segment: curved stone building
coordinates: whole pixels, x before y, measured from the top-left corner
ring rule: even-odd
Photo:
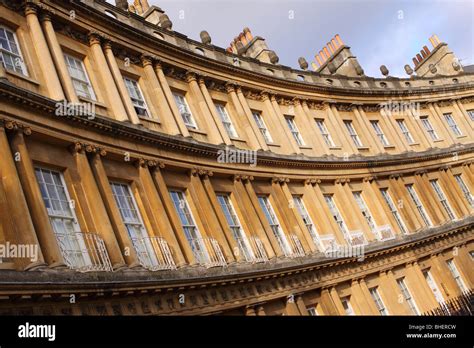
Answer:
[[[300,57],[300,70],[278,64],[278,55],[246,27],[226,49],[213,45],[209,33],[201,32],[201,43],[172,30],[172,23],[163,10],[144,1],[117,1],[116,7],[102,0],[0,0],[0,314],[129,315],[187,315],[191,314],[268,315],[422,314],[471,290],[474,283],[473,261],[474,183],[474,73],[463,68],[446,44],[433,35],[430,48],[424,46],[406,69],[408,78],[391,77],[387,67],[381,66],[383,78],[367,77],[349,47],[336,34],[310,63]]]

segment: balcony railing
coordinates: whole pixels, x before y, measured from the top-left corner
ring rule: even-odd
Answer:
[[[298,237],[294,234],[290,234],[287,238],[290,244],[291,248],[291,253],[286,253],[285,256],[290,257],[301,257],[305,256],[305,253],[302,245],[301,242]]]
[[[334,252],[339,250],[340,246],[337,242],[337,241],[334,235],[330,234],[325,234],[327,235],[320,235],[320,237],[319,238],[323,248],[322,252]]]
[[[97,233],[73,232],[71,233],[55,233],[61,253],[67,266],[71,269],[83,272],[94,271],[111,271],[113,270],[104,241]]]
[[[390,225],[384,225],[382,226],[378,226],[375,231],[377,238],[381,241],[390,240],[395,238],[395,236]]]
[[[362,231],[356,230],[358,231],[349,231],[348,236],[348,241],[351,246],[356,246],[367,245],[367,241]]]
[[[239,252],[244,256],[245,261],[255,263],[268,261],[268,257],[266,253],[265,249],[261,240],[257,237],[253,236],[249,238],[245,237],[241,238],[237,236],[236,240],[239,248]]]
[[[143,237],[145,238],[132,239],[132,243],[134,247],[141,265],[145,268],[152,271],[163,270],[170,270],[177,269],[169,246],[165,239],[161,237]]]
[[[226,261],[219,244],[216,239],[212,238],[196,238],[190,240],[191,247],[196,260],[201,265],[208,267],[226,266],[227,265]]]
[[[430,311],[424,313],[423,315],[440,316],[474,316],[474,290],[470,289],[459,296],[446,301],[440,303],[438,307]]]

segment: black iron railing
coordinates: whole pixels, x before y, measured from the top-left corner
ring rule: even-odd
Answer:
[[[444,302],[440,303],[440,306],[430,311],[424,313],[424,315],[437,316],[470,316],[474,315],[474,292],[472,289],[468,291],[457,297]]]

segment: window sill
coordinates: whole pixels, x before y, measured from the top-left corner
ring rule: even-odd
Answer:
[[[407,145],[412,146],[416,146],[421,144],[419,143],[410,143]]]
[[[340,146],[333,146],[328,148],[331,150],[340,150],[343,148]]]
[[[18,78],[39,86],[40,84],[38,81],[28,76],[26,76],[17,72],[12,71],[10,70],[4,69],[7,75],[10,75],[16,78]]]
[[[245,143],[247,142],[246,140],[239,138],[229,137],[231,141],[233,141]]]
[[[151,117],[139,116],[138,117],[139,119],[145,121],[153,123],[160,125],[161,125],[161,122],[157,119]]]
[[[438,142],[442,142],[445,140],[443,139],[436,139],[438,140],[433,140],[433,142],[436,142],[434,143]]]
[[[189,132],[199,134],[208,136],[207,135],[207,133],[201,130],[187,127],[187,128]]]
[[[78,99],[83,102],[95,104],[93,105],[98,106],[107,109],[107,106],[104,104],[96,100],[89,99],[81,96],[78,96]]]
[[[384,149],[395,149],[395,146],[393,145],[388,145],[384,146]]]
[[[368,151],[370,148],[366,146],[362,146],[364,147],[357,147],[357,150],[366,151]]]
[[[267,143],[268,146],[279,147],[281,147],[281,145],[273,143]]]
[[[303,145],[304,146],[299,146],[300,149],[303,149],[312,150],[312,147]]]
[[[460,138],[464,138],[468,137],[465,135],[461,135],[456,137],[459,139]]]

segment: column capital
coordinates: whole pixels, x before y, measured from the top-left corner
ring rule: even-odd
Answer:
[[[145,67],[149,65],[151,65],[153,66],[155,62],[155,67],[157,63],[154,59],[152,56],[144,54],[143,53],[140,57],[140,61],[141,61],[143,67]]]
[[[192,176],[197,176],[206,178],[211,177],[213,176],[213,172],[209,170],[201,168],[195,167],[190,170],[189,173]]]
[[[112,50],[113,48],[112,41],[108,39],[105,39],[102,44],[103,48],[106,50]]]
[[[270,99],[270,95],[268,91],[264,90],[259,93],[260,95],[261,100],[264,101],[268,100]]]
[[[99,32],[92,31],[90,32],[89,32],[87,36],[88,36],[89,44],[91,46],[98,44],[99,45],[101,44],[102,38],[101,34],[97,33]]]
[[[474,161],[472,160],[467,160],[469,161],[464,161],[462,164],[462,166],[468,166],[472,165],[473,162],[474,164]]]
[[[32,2],[26,2],[25,7],[25,15],[27,16],[31,14],[37,15],[39,10],[38,5]]]
[[[186,82],[190,83],[191,82],[196,82],[198,78],[199,74],[196,72],[192,70],[187,70],[185,74],[186,80]]]
[[[3,119],[5,120],[0,120],[0,127],[4,127],[6,131],[17,132],[28,136],[32,134],[32,131],[30,127],[22,123],[16,121]]]
[[[389,179],[393,179],[395,180],[399,179],[403,177],[403,174],[399,173],[395,173],[397,174],[391,174],[389,177]]]
[[[350,182],[350,178],[346,178],[342,177],[340,178],[336,178],[334,181],[335,184],[339,184],[343,185]]]
[[[437,169],[440,171],[449,171],[447,170],[451,169],[451,165],[445,165],[441,166]]]
[[[377,176],[373,175],[374,176],[367,176],[363,178],[363,182],[367,182],[371,183],[373,181],[377,179]]]
[[[427,170],[417,170],[419,171],[415,171],[414,173],[415,175],[424,176],[422,175],[427,174]]]
[[[84,143],[78,141],[68,147],[69,150],[71,154],[83,153],[96,154],[102,157],[106,156],[108,152],[104,149],[96,145],[92,144]]]
[[[54,10],[44,10],[44,8],[41,12],[40,17],[40,21],[43,22],[50,22],[52,21],[52,17],[54,14]]]
[[[234,175],[233,177],[233,181],[242,181],[240,182],[253,181],[254,179],[254,177],[250,175]]]
[[[225,82],[225,86],[227,93],[237,92],[235,91],[240,87],[236,82],[230,81],[226,83]]]
[[[305,185],[310,185],[314,186],[321,183],[321,179],[317,178],[307,178],[309,179],[305,179],[304,182]]]
[[[286,177],[274,177],[272,178],[271,179],[271,183],[277,183],[282,184],[291,182],[290,181],[290,179]]]

